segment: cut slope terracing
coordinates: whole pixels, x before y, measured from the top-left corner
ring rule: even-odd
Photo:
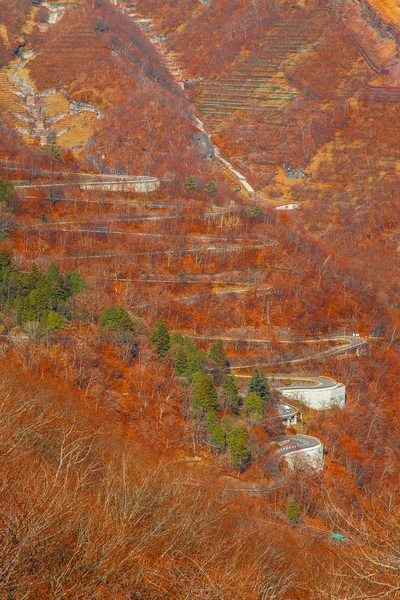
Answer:
[[[171,48],[168,37],[158,31],[152,18],[144,15],[137,8],[136,4],[129,2],[123,2],[118,5],[126,15],[132,19],[149,38],[149,40],[162,57],[166,68],[173,76],[176,81],[183,87],[185,79],[185,72],[183,66],[179,63],[179,59],[176,54]]]
[[[198,99],[198,104],[207,121],[212,127],[226,120],[234,111],[246,111],[252,113],[256,111],[276,112],[285,108],[299,93],[291,84],[281,69],[282,64],[290,66],[295,64],[296,57],[311,50],[318,38],[318,26],[322,25],[321,18],[319,24],[313,19],[314,13],[307,15],[300,14],[287,19],[280,20],[266,33],[265,40],[261,42],[255,50],[243,54],[232,66],[227,74],[216,77],[201,84]]]
[[[91,105],[75,102],[70,99],[66,90],[61,87],[47,87],[48,81],[54,82],[54,73],[47,59],[45,73],[35,69],[35,50],[30,48],[27,50],[19,51],[17,57],[0,70],[0,104],[5,110],[8,120],[27,141],[39,142],[40,145],[49,145],[62,136],[61,145],[78,149],[82,148],[93,128],[93,122],[101,116],[101,112]],[[65,12],[76,4],[67,2],[59,3],[55,2],[49,3],[45,2],[41,5],[49,11],[48,19],[41,28],[45,32],[64,17]],[[61,43],[62,50],[70,55],[71,47],[76,49],[78,59],[77,68],[86,57],[79,49],[83,46],[76,43],[76,38],[69,36],[70,44]],[[34,6],[30,12],[24,30],[29,31],[35,27],[38,7]],[[93,49],[93,35],[89,36],[86,46],[96,53],[98,48]],[[80,38],[88,32],[84,29],[77,32]],[[70,63],[75,61],[69,59]]]

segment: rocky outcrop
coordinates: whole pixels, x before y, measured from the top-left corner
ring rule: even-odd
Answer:
[[[283,163],[283,168],[288,178],[294,180],[303,179],[307,178],[304,172],[301,168],[297,168],[293,167],[288,163]]]
[[[35,54],[31,50],[28,55],[18,60],[13,69],[10,78],[13,84],[14,94],[18,96],[23,112],[13,112],[12,114],[17,121],[16,128],[21,134],[31,139],[37,140],[42,145],[47,145],[53,143],[56,139],[69,130],[69,127],[54,130],[52,126],[69,117],[84,112],[90,112],[95,113],[98,119],[102,118],[102,113],[92,105],[84,103],[77,102],[69,98],[68,94],[64,88],[56,89],[52,88],[41,93],[36,93],[33,87],[28,81],[26,77],[20,74],[28,60]],[[47,99],[57,94],[61,94],[64,98],[68,109],[49,116],[48,111]],[[21,125],[17,124],[21,121]]]
[[[215,157],[215,151],[214,147],[206,133],[200,131],[192,136],[192,140],[194,145],[199,151],[202,156],[202,158],[207,159],[213,161]]]

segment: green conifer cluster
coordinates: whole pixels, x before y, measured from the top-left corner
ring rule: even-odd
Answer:
[[[9,202],[11,193],[14,191],[14,187],[12,182],[7,180],[0,180],[0,202],[3,203],[7,203]]]
[[[172,360],[177,376],[183,378],[182,385],[192,385],[192,415],[195,421],[206,433],[209,445],[214,451],[221,452],[228,448],[232,464],[236,469],[244,470],[251,460],[251,451],[249,443],[249,432],[242,419],[238,416],[240,403],[238,380],[229,373],[229,365],[222,340],[218,340],[212,344],[208,354],[196,346],[191,339],[178,333],[170,335],[163,321],[159,318],[149,338],[157,347],[161,359],[168,355]],[[261,418],[264,413],[264,400],[254,391],[249,393],[245,407],[246,416],[252,420]],[[264,376],[260,371],[255,371],[249,385],[258,390],[265,398],[269,398],[269,388]],[[222,410],[226,411],[221,418],[219,414]],[[228,417],[226,410],[234,417]]]
[[[10,257],[8,253],[3,251],[0,255],[0,308],[5,311],[15,310],[18,323],[23,324],[34,321],[38,321],[43,329],[58,330],[64,328],[70,318],[69,303],[71,297],[86,288],[86,283],[83,277],[76,272],[61,273],[54,264],[50,265],[46,274],[42,273],[35,264],[27,272],[23,272]]]
[[[204,353],[196,347],[190,339],[179,334],[173,334],[170,340],[170,344],[174,357],[174,362],[177,375],[181,377],[185,377],[191,380],[195,373],[202,372],[204,371],[204,365],[206,361],[206,357]]]

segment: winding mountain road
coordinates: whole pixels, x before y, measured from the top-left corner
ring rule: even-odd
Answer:
[[[251,364],[237,364],[229,366],[231,370],[237,370],[268,366],[274,366],[288,364],[298,364],[315,360],[319,360],[327,358],[347,352],[347,351],[356,350],[366,345],[366,340],[360,337],[352,336],[342,336],[335,338],[322,338],[317,341],[338,341],[345,340],[347,343],[341,345],[312,355],[295,359],[263,361],[262,363],[259,362]],[[292,343],[285,340],[277,343]],[[308,342],[302,342],[298,341],[294,343],[310,343]]]

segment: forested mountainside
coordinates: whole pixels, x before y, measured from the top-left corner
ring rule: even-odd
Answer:
[[[398,212],[399,8],[390,0],[335,1],[227,0],[0,0],[0,342],[1,406],[0,599],[129,599],[359,600],[396,597],[399,589],[399,299]]]

